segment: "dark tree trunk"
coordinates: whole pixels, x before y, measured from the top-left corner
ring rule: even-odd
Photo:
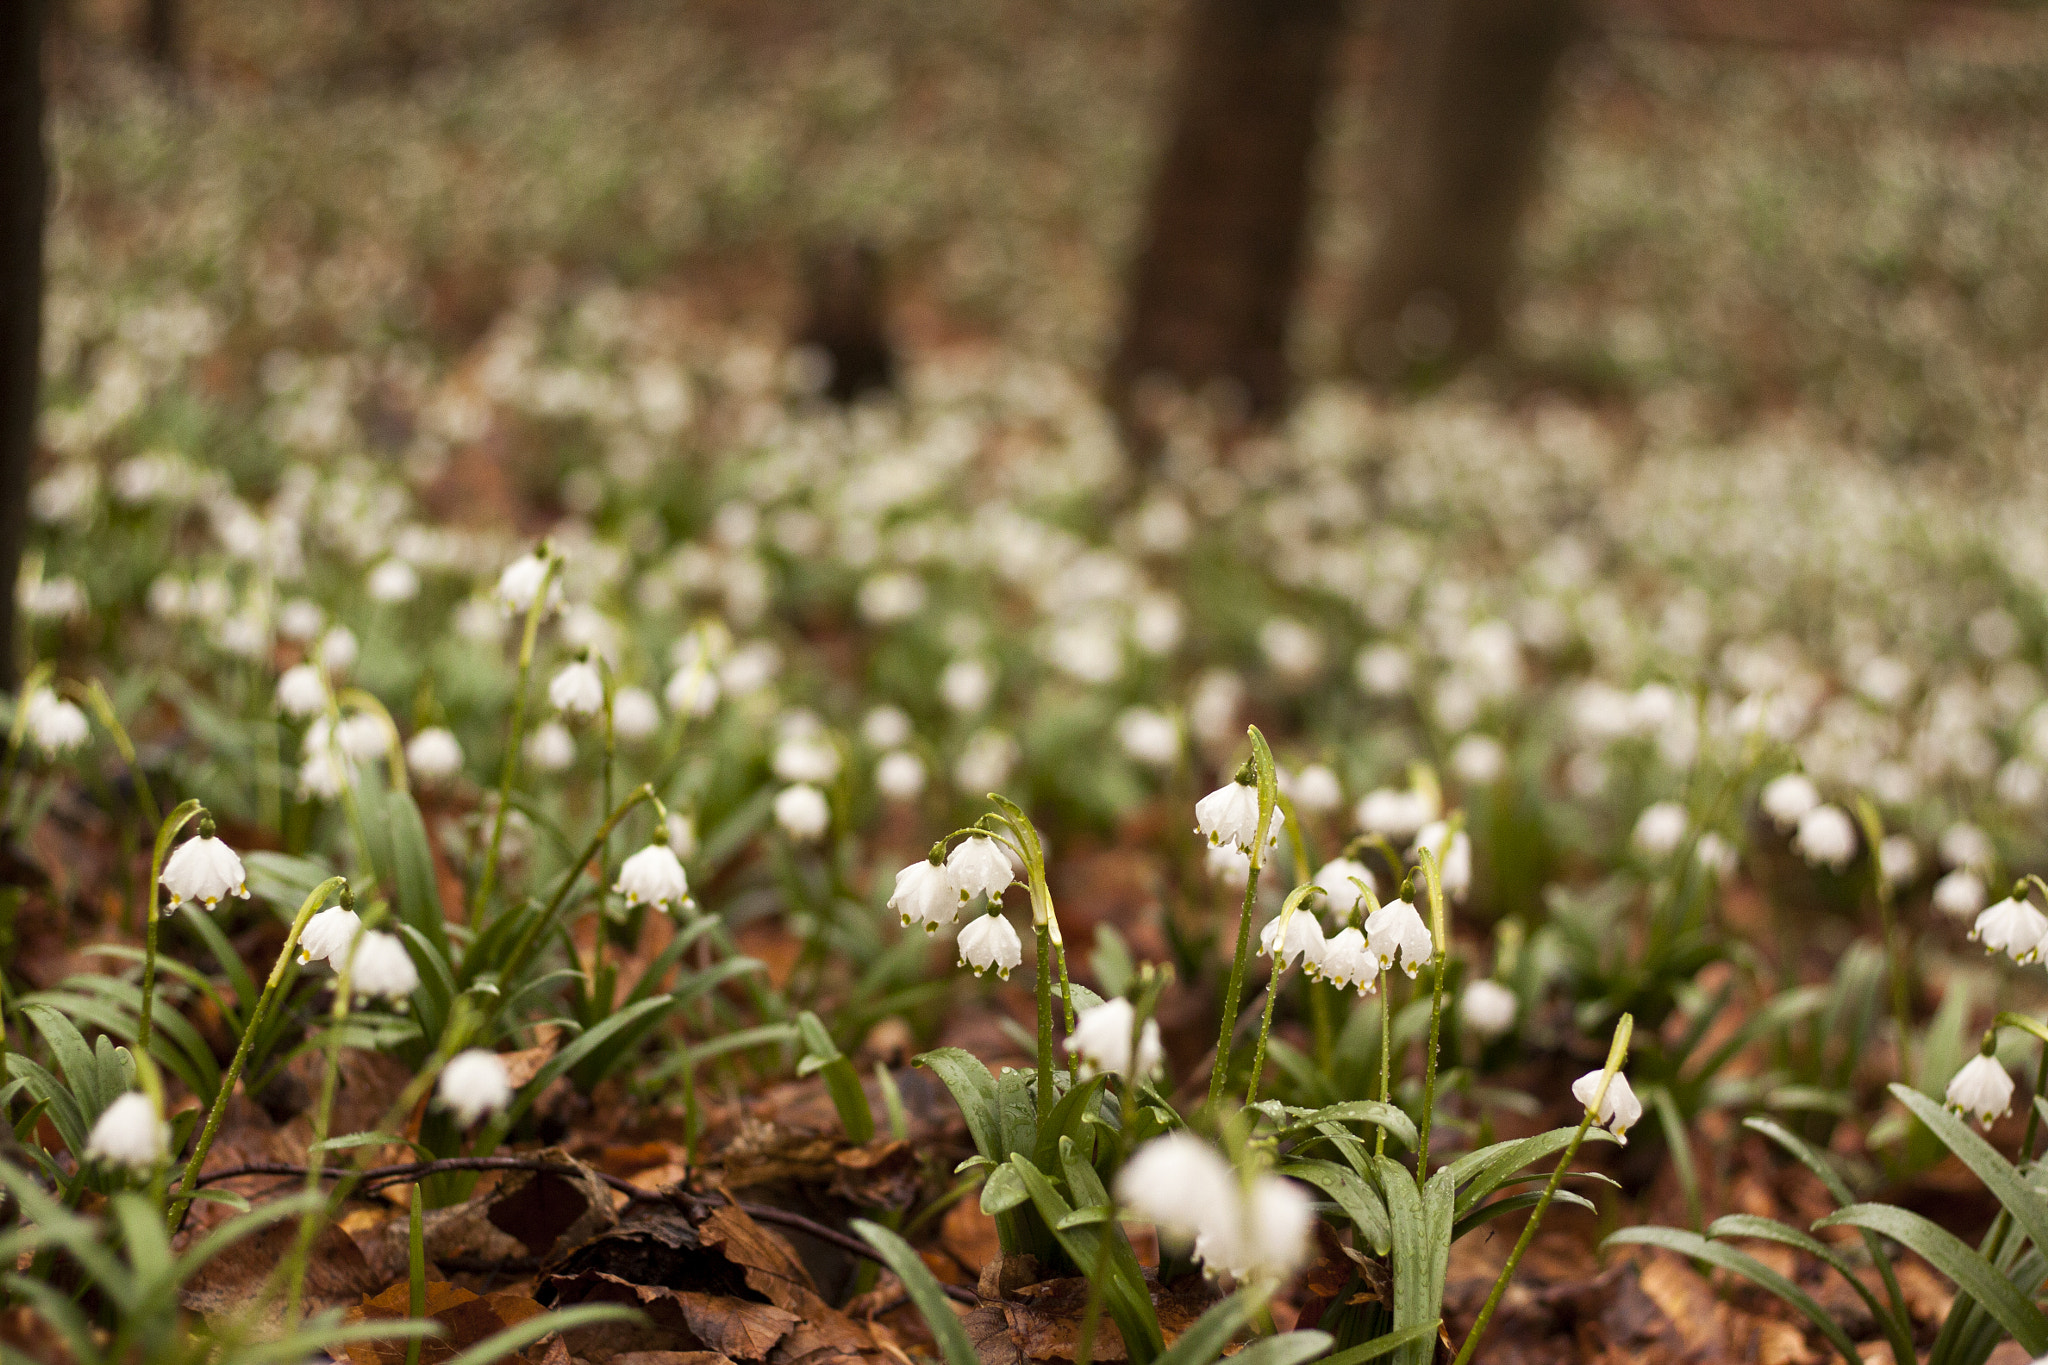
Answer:
[[[893,390],[896,380],[896,358],[887,333],[884,271],[879,253],[866,243],[836,242],[811,249],[805,261],[805,315],[796,334],[798,344],[814,348],[828,365],[824,392],[837,402],[849,403],[867,394]]]
[[[1520,224],[1538,182],[1546,114],[1557,69],[1582,20],[1579,0],[1401,0],[1395,8],[1392,77],[1386,114],[1385,217],[1376,258],[1365,282],[1353,336],[1353,359],[1363,373],[1381,380],[1438,376],[1491,348],[1499,338]]]
[[[149,60],[168,71],[175,72],[182,70],[183,58],[182,31],[179,10],[179,0],[143,0],[139,26],[138,41],[142,51]]]
[[[1188,389],[1221,384],[1235,391],[1251,417],[1271,416],[1285,406],[1291,386],[1286,350],[1289,319],[1302,272],[1317,126],[1335,70],[1334,54],[1344,26],[1343,0],[1192,0],[1168,142],[1152,187],[1122,338],[1108,378],[1112,399],[1128,411],[1133,393],[1156,378]]]
[[[15,586],[25,532],[28,475],[35,447],[42,285],[44,215],[47,186],[43,133],[42,37],[45,0],[0,0],[0,688],[12,689],[17,679]]]

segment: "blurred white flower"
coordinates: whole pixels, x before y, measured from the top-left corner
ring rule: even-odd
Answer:
[[[1161,1237],[1171,1243],[1189,1244],[1208,1273],[1224,1281],[1276,1285],[1291,1276],[1307,1258],[1315,1216],[1310,1198],[1290,1180],[1266,1171],[1253,1176],[1247,1187],[1218,1153],[1191,1135],[1176,1132],[1141,1146],[1117,1177],[1116,1197],[1133,1216],[1155,1224]]]
[[[373,762],[385,756],[391,747],[391,735],[383,716],[367,711],[354,711],[345,716],[333,731],[334,743],[346,758],[357,763]]]
[[[1079,1012],[1074,1029],[1064,1045],[1080,1062],[1083,1076],[1104,1073],[1130,1079],[1133,1071],[1134,1006],[1126,999],[1114,998]],[[1165,1061],[1156,1020],[1147,1019],[1136,1041],[1135,1074],[1141,1080],[1157,1073]]]
[[[329,961],[339,968],[356,936],[361,930],[361,918],[354,910],[336,904],[318,912],[308,921],[299,939],[299,961],[303,964],[319,961]]]
[[[1410,690],[1413,680],[1413,664],[1407,651],[1391,643],[1379,643],[1367,647],[1358,654],[1354,668],[1354,676],[1362,690],[1374,697],[1391,698],[1404,695]]]
[[[324,675],[318,665],[301,663],[288,668],[279,678],[275,695],[279,710],[289,717],[304,719],[323,713],[327,708],[329,692]]]
[[[910,717],[899,707],[890,703],[872,707],[862,719],[861,732],[863,742],[875,750],[888,750],[900,748],[909,742],[914,732]]]
[[[913,800],[922,793],[927,781],[926,765],[917,755],[906,750],[896,750],[883,755],[876,765],[875,778],[877,790],[887,799],[900,802]]]
[[[842,765],[840,752],[827,736],[819,733],[792,736],[781,741],[774,750],[771,759],[771,767],[777,777],[785,782],[810,784],[816,786],[828,785],[837,777]]]
[[[563,771],[574,765],[576,755],[575,737],[559,721],[549,720],[536,727],[526,738],[524,752],[526,760],[539,773],[555,773]]]
[[[1853,819],[1837,805],[1821,805],[1809,810],[1799,818],[1793,843],[1806,862],[1839,871],[1847,866],[1856,854],[1857,837]]]
[[[1931,897],[1933,907],[1945,915],[1959,919],[1974,918],[1984,907],[1988,895],[1984,880],[1968,868],[1957,868],[1945,874],[1935,883]]]
[[[84,711],[71,701],[61,697],[51,688],[38,686],[22,704],[25,709],[24,723],[27,734],[46,758],[54,758],[82,747],[90,737],[90,727]]]
[[[284,603],[278,611],[277,632],[282,639],[303,643],[311,640],[321,632],[325,623],[325,613],[318,605],[304,598],[295,598]]]
[[[680,667],[672,674],[664,688],[663,700],[672,712],[682,716],[701,718],[710,714],[716,708],[721,688],[718,676],[700,662],[692,662]]]
[[[402,941],[396,935],[374,930],[363,932],[350,964],[350,985],[352,992],[360,998],[383,998],[400,1006],[419,987],[419,974]]]
[[[993,967],[1004,981],[1021,962],[1021,943],[1018,933],[1005,917],[997,912],[975,917],[960,929],[957,942],[960,966],[971,968],[978,977]]]
[[[391,558],[382,561],[372,569],[365,582],[365,590],[370,599],[378,603],[395,604],[413,600],[419,593],[421,584],[418,572],[413,565],[401,559]]]
[[[1369,792],[1358,802],[1354,813],[1357,824],[1364,833],[1382,835],[1396,843],[1409,841],[1426,825],[1437,819],[1440,813],[1440,803],[1424,788],[1404,790],[1379,788]]]
[[[443,1068],[437,1083],[437,1098],[454,1116],[459,1126],[465,1129],[509,1106],[513,1092],[507,1067],[497,1053],[483,1049],[466,1049],[453,1056]]]
[[[1205,856],[1205,870],[1210,877],[1226,886],[1241,889],[1248,885],[1250,874],[1250,855],[1232,844],[1208,846]]]
[[[347,626],[337,625],[332,627],[321,637],[316,652],[318,663],[331,674],[341,674],[351,669],[359,657],[360,649],[356,636]]]
[[[815,787],[806,783],[797,783],[784,787],[773,800],[773,812],[778,824],[792,838],[800,842],[814,841],[824,834],[830,822],[830,809],[824,794]]]
[[[1994,1056],[1980,1054],[1969,1060],[1952,1078],[1946,1087],[1945,1098],[1947,1107],[1977,1117],[1982,1127],[1988,1132],[1997,1118],[2009,1113],[2016,1083]]]
[[[445,781],[461,771],[464,754],[455,735],[444,727],[434,726],[418,731],[405,746],[405,757],[410,770],[423,781],[431,784]]]
[[[659,729],[661,722],[660,709],[652,695],[644,689],[636,686],[627,686],[616,689],[613,699],[613,723],[615,736],[623,743],[634,744],[646,740]]]
[[[557,671],[548,684],[548,695],[551,706],[564,715],[580,718],[597,716],[603,709],[605,688],[598,666],[586,659],[569,662]]]
[[[1506,771],[1507,755],[1504,746],[1492,736],[1477,733],[1464,736],[1452,750],[1449,760],[1450,769],[1462,781],[1473,787],[1491,786]]]
[[[1337,776],[1326,764],[1312,763],[1305,766],[1289,780],[1283,772],[1282,785],[1300,813],[1323,814],[1335,810],[1342,804],[1343,793]]]
[[[1377,896],[1378,883],[1370,868],[1355,859],[1340,857],[1326,863],[1315,873],[1314,884],[1323,888],[1331,911],[1342,918],[1367,907],[1367,893],[1356,884],[1361,882]]]
[[[1116,738],[1124,753],[1134,761],[1154,769],[1165,770],[1174,766],[1180,754],[1180,737],[1177,725],[1167,714],[1148,707],[1130,707],[1120,714],[1116,723]]]
[[[1878,864],[1881,874],[1887,883],[1895,887],[1911,882],[1918,873],[1920,864],[1919,850],[1911,837],[1903,834],[1891,834],[1882,839],[1878,851]]]
[[[1512,1029],[1519,1011],[1519,1001],[1512,990],[1496,981],[1482,978],[1468,984],[1460,996],[1459,1011],[1461,1021],[1481,1038],[1490,1039],[1502,1036]]]
[[[986,663],[975,657],[952,660],[941,673],[938,685],[940,697],[951,710],[964,715],[976,714],[986,705],[993,691],[995,680],[993,672]]]
[[[1734,844],[1716,831],[1709,830],[1702,833],[1695,845],[1695,858],[1700,868],[1717,881],[1726,881],[1736,870],[1739,863],[1739,854]]]
[[[890,571],[872,575],[861,584],[857,597],[857,603],[861,616],[870,623],[880,625],[895,623],[914,617],[925,608],[928,595],[924,582],[915,574],[903,571]]]
[[[560,574],[549,575],[549,559],[542,550],[536,549],[512,561],[501,573],[495,589],[495,597],[507,613],[522,615],[531,610],[540,592],[544,579],[548,585],[545,610],[554,610],[563,599]]]
[[[1020,756],[1017,744],[1008,734],[996,729],[981,729],[971,736],[954,764],[954,781],[964,792],[985,793],[999,790],[1007,783]]]
[[[1323,644],[1320,635],[1304,623],[1288,617],[1276,617],[1263,624],[1258,633],[1258,645],[1269,666],[1283,678],[1292,681],[1302,681],[1312,677],[1320,667],[1323,655]]]
[[[1426,848],[1439,861],[1439,879],[1444,895],[1454,901],[1460,901],[1469,893],[1472,877],[1472,844],[1469,836],[1462,828],[1453,834],[1447,821],[1434,819],[1418,832],[1409,856],[1419,858],[1420,851]]]
[[[1660,801],[1646,808],[1639,816],[1631,836],[1632,843],[1645,856],[1655,859],[1669,856],[1684,842],[1689,826],[1689,816],[1684,806],[1676,801]]]
[[[1940,858],[1945,865],[1985,872],[1992,868],[1996,861],[1996,851],[1993,842],[1984,830],[1970,823],[1959,821],[1946,828],[1939,837],[1937,847]]]
[[[1804,816],[1820,804],[1819,793],[1812,781],[1802,773],[1784,773],[1765,784],[1760,797],[1760,804],[1766,815],[1783,831],[1791,831]]]
[[[129,1091],[115,1098],[100,1115],[89,1132],[83,1154],[86,1161],[122,1168],[138,1174],[147,1174],[169,1157],[171,1129],[161,1117],[154,1102],[142,1092]]]

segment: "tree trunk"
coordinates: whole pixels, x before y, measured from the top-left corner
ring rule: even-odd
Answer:
[[[1490,349],[1499,338],[1521,220],[1538,183],[1546,112],[1560,60],[1581,25],[1580,0],[1401,0],[1394,12],[1393,75],[1386,120],[1385,215],[1377,256],[1365,282],[1353,337],[1353,360],[1362,373],[1381,380],[1436,378]]]
[[[15,582],[24,547],[28,475],[35,448],[42,286],[44,216],[47,187],[43,132],[42,36],[45,0],[0,0],[0,688],[13,689],[17,680]]]
[[[139,47],[148,59],[165,70],[174,73],[182,70],[183,58],[182,34],[178,0],[143,0],[138,36]]]
[[[885,273],[880,253],[866,243],[841,240],[815,246],[807,251],[804,266],[805,313],[795,337],[798,344],[812,349],[825,365],[823,392],[838,403],[851,403],[868,394],[889,392],[896,384],[896,357],[887,331]]]
[[[1152,186],[1141,250],[1135,264],[1123,336],[1108,379],[1112,399],[1129,411],[1130,400],[1156,379],[1187,387],[1227,385],[1252,417],[1267,417],[1284,408],[1291,386],[1286,351],[1289,318],[1302,271],[1317,125],[1335,71],[1334,54],[1344,26],[1343,0],[1193,0],[1168,143]]]

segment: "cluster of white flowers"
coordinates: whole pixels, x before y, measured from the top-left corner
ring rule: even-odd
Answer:
[[[1209,1274],[1225,1282],[1275,1285],[1286,1280],[1307,1260],[1314,1214],[1310,1197],[1292,1180],[1261,1170],[1244,1179],[1217,1150],[1187,1133],[1173,1133],[1139,1147],[1117,1176],[1115,1194],[1129,1216],[1155,1224],[1162,1238],[1188,1245]]]

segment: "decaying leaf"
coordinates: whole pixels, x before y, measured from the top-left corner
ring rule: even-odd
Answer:
[[[440,1326],[439,1335],[422,1340],[420,1359],[423,1365],[445,1361],[501,1330],[541,1314],[546,1309],[529,1297],[507,1293],[477,1294],[446,1282],[430,1281],[425,1285],[425,1313]],[[402,1280],[373,1297],[367,1297],[346,1315],[351,1322],[402,1320],[410,1317],[410,1284]],[[407,1342],[401,1338],[353,1342],[348,1349],[353,1365],[404,1365]]]
[[[469,1264],[500,1262],[547,1256],[579,1245],[613,1225],[617,1217],[609,1188],[590,1171],[556,1147],[533,1154],[539,1159],[577,1169],[578,1175],[528,1171],[511,1172],[497,1184],[457,1206],[428,1213],[424,1221],[427,1254],[436,1261]]]
[[[299,1232],[298,1220],[286,1220],[241,1241],[206,1262],[182,1287],[179,1296],[181,1307],[211,1319],[233,1317],[248,1310],[294,1248]],[[380,1284],[352,1238],[337,1225],[324,1226],[312,1243],[302,1300],[311,1311],[353,1305]],[[272,1295],[263,1321],[270,1322],[282,1317],[282,1300]]]

